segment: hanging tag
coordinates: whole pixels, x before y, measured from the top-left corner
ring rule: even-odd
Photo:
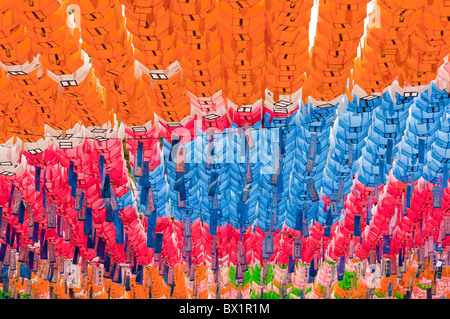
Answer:
[[[12,224],[8,223],[6,229],[5,236],[5,240],[8,245],[10,244],[11,236],[11,225]]]
[[[242,264],[242,248],[243,250],[242,242],[238,242],[236,246],[236,252],[237,262],[240,264]]]
[[[342,179],[339,180],[339,185],[337,197],[340,202],[338,206],[339,207],[343,208],[344,206],[344,180]]]
[[[184,230],[186,238],[187,237],[191,237],[191,224],[190,217],[188,214],[185,219],[185,230]]]
[[[266,238],[262,239],[262,258],[263,260],[268,259],[270,258],[269,254],[266,251],[266,239],[264,239]]]
[[[124,226],[122,222],[121,218],[118,218],[116,222],[115,221],[116,237],[116,244],[124,244]]]
[[[450,236],[450,215],[448,215],[443,217],[444,229],[445,236]]]
[[[440,187],[438,186],[433,186],[433,208],[441,208],[441,202],[440,191]]]
[[[29,296],[31,295],[32,287],[32,285],[31,280],[27,279],[25,279],[25,294]]]
[[[430,253],[434,252],[435,249],[434,234],[428,237],[428,250]]]
[[[301,208],[297,208],[297,212],[296,216],[295,227],[294,229],[298,231],[302,231],[303,229],[303,210]]]
[[[48,256],[50,263],[54,263],[56,260],[55,255],[54,244],[52,243],[48,243]]]
[[[16,229],[15,227],[11,227],[10,240],[9,244],[11,248],[14,246],[14,242],[16,237]]]
[[[110,206],[107,199],[104,200],[105,206],[105,222],[112,223],[110,222],[114,222],[114,216],[116,215]],[[81,221],[80,218],[81,217],[83,217],[79,215],[78,220]]]
[[[134,176],[138,178],[142,177],[144,175],[143,168],[142,166],[138,166],[136,162],[137,156],[135,156],[135,161],[134,172]]]
[[[150,248],[155,248],[155,240],[156,236],[155,227],[153,226],[149,226],[147,230],[147,247]]]
[[[374,188],[374,192],[375,200],[378,202],[379,197],[378,196],[379,181],[378,177],[375,177]]]
[[[351,169],[353,166],[353,144],[348,144],[348,165]]]
[[[71,237],[71,228],[69,219],[64,219],[64,239],[66,242],[70,241]]]
[[[343,279],[343,277],[345,273],[345,256],[341,256],[339,259],[338,270],[338,281],[344,280]]]
[[[2,216],[2,221],[0,233],[0,238],[6,239],[6,235],[7,229],[9,223],[8,222],[8,218],[7,220],[6,216]]]
[[[303,283],[308,283],[309,279],[309,268],[311,268],[307,265],[306,265],[302,267],[303,273],[302,279]]]
[[[24,263],[26,262],[27,254],[27,244],[22,242],[19,248],[19,261],[20,263]]]
[[[173,285],[174,281],[174,270],[173,268],[169,268],[168,271],[167,284],[169,285]]]
[[[177,202],[178,208],[185,208],[186,206],[186,202],[185,204],[186,198],[186,192],[184,184],[183,183],[181,190],[178,192],[177,197]]]
[[[240,282],[244,275],[242,271],[242,267],[241,269],[240,265],[236,265],[235,280],[238,282]]]
[[[383,235],[383,255],[389,255],[390,253],[390,236],[388,235]]]
[[[369,265],[374,265],[376,262],[376,251],[372,249],[372,250],[369,251]]]
[[[380,245],[378,243],[375,247],[376,257],[377,262],[380,263],[382,258],[382,250]]]
[[[122,282],[122,267],[119,265],[117,265],[115,269],[115,271],[113,277],[113,282],[115,282],[121,284]]]
[[[143,143],[142,141],[138,141],[137,146],[137,151],[136,158],[137,156],[137,161],[136,163],[138,167],[143,167]]]
[[[117,199],[115,194],[113,190],[111,190],[111,192],[110,205],[112,210],[115,211],[119,210],[119,207]]]
[[[381,161],[380,160],[379,166],[379,170],[380,180],[377,182],[381,182],[381,184],[385,184],[386,182],[385,165],[385,163]],[[379,188],[378,184],[377,186],[377,190]]]
[[[90,235],[92,231],[92,223],[93,225],[92,216],[92,208],[88,207],[86,209],[86,217],[84,223],[84,227],[83,232],[84,230],[84,235]]]
[[[273,253],[273,235],[271,234],[266,234],[265,239],[266,248],[265,250],[266,254],[270,254],[269,255]]]
[[[187,238],[185,237],[183,239],[182,251],[181,253],[183,259],[184,257],[184,260],[187,256],[187,250],[186,252],[187,246]]]
[[[192,238],[190,237],[186,237],[185,241],[186,245],[186,249],[185,247],[187,253],[193,252],[192,251]]]
[[[29,226],[34,224],[34,217],[32,209],[30,205],[27,205],[26,209],[28,221],[28,224]]]
[[[17,263],[17,254],[15,250],[11,250],[10,263],[10,270],[12,271],[16,271]]]
[[[102,198],[110,198],[111,196],[110,176],[110,175],[108,172],[105,176],[104,183],[102,190]]]
[[[57,215],[57,233],[58,237],[63,238],[63,229],[64,221],[64,217],[60,215]]]
[[[155,242],[155,244],[154,253],[157,254],[161,253],[162,249],[163,239],[163,234],[161,233],[156,233]]]
[[[330,204],[331,211],[331,215],[334,216],[338,215],[337,204],[337,202],[335,201],[331,201]]]
[[[388,165],[391,165],[392,161],[393,144],[393,140],[392,139],[388,139],[387,141],[386,158],[385,157],[387,166]]]
[[[77,173],[73,173],[73,175],[72,180],[70,185],[71,187],[71,197],[75,198],[76,197],[77,185],[78,177]]]
[[[268,264],[269,263],[265,262],[264,261],[262,273],[263,278],[263,282],[265,282],[266,277],[267,279],[268,273]]]
[[[79,256],[79,247],[77,246],[75,246],[73,257],[72,263],[73,265],[77,265],[78,264]]]
[[[211,212],[210,219],[210,233],[211,235],[215,235],[217,234],[218,220],[217,214],[217,210],[213,208],[213,211]]]
[[[389,235],[391,236],[393,235],[393,231],[397,223],[398,213],[398,207],[396,206],[394,210],[394,215],[391,220],[389,226]]]
[[[412,190],[411,185],[408,185],[406,191],[406,206],[409,210],[410,206],[410,202],[412,194]]]
[[[246,175],[245,174],[246,179],[246,183],[249,184],[251,184],[253,182],[252,175],[251,167],[250,162],[247,166]]]
[[[420,247],[418,250],[418,263],[421,264],[422,264],[425,257],[425,249],[424,247]]]
[[[309,148],[307,164],[306,171],[311,172],[313,169],[315,156],[317,145],[317,136],[315,135],[311,135],[311,143]]]
[[[19,211],[20,203],[21,205],[22,193],[18,191],[14,193],[14,200],[13,204],[12,215],[13,215],[17,216]]]
[[[307,207],[307,203],[304,203],[303,208],[303,219],[302,234],[304,238],[310,237],[309,236],[309,229],[307,223],[307,214],[308,212]]]
[[[293,252],[293,257],[296,258],[301,258],[302,240],[301,238],[296,238],[294,239]]]
[[[23,201],[22,200],[19,206],[18,218],[18,222],[19,224],[23,224],[24,220],[25,210],[25,205]]]
[[[361,235],[361,216],[359,215],[354,215],[354,237],[360,237]]]
[[[104,157],[105,156],[101,155],[99,157],[99,176],[101,180],[103,180],[105,171],[104,161]]]
[[[315,264],[315,260],[313,259],[309,268],[309,271],[308,278],[309,276],[308,283],[313,283],[314,280],[316,276],[317,271],[316,270]]]
[[[242,201],[246,203],[248,200],[250,189],[250,184],[246,184],[244,187],[242,195]]]
[[[214,255],[216,251],[217,243],[217,235],[215,235],[213,236],[212,249],[211,254]]]
[[[354,251],[354,246],[355,244],[353,238],[352,238],[350,242],[349,249],[349,253],[348,257],[349,259],[353,259]]]
[[[208,187],[208,196],[212,197],[213,196],[215,195],[217,187],[218,179],[218,174],[214,172],[211,175],[210,181]]]
[[[195,265],[192,263],[190,267],[190,273],[189,277],[190,281],[194,281],[195,279]]]
[[[182,174],[177,174],[175,175],[175,179],[174,188],[172,188],[176,191],[180,191],[182,187],[184,184],[184,175]]]
[[[331,233],[331,229],[332,217],[331,211],[328,211],[326,215],[326,220],[324,232],[324,237],[329,238]]]
[[[212,254],[211,259],[211,270],[217,270],[217,266],[218,258],[217,254]]]
[[[436,242],[437,248],[442,248],[442,242],[445,235],[444,232],[444,224],[443,219],[440,224],[438,235],[437,244]]]
[[[425,162],[425,140],[423,139],[419,139],[418,142],[418,159],[420,164],[424,164]]]
[[[74,209],[79,212],[81,208],[84,196],[84,192],[83,192],[82,188],[77,188],[76,193],[74,205]]]
[[[245,272],[248,270],[247,259],[246,253],[245,251],[245,247],[243,247],[242,252],[241,263],[242,271]]]
[[[393,276],[397,275],[397,262],[396,257],[392,257],[388,260],[389,262],[389,276]]]
[[[36,252],[34,252],[33,257],[32,264],[33,264],[32,268],[34,271],[38,271],[39,265],[39,257],[40,257],[38,253]]]
[[[310,159],[314,160],[314,159],[317,149],[318,140],[316,135],[311,135],[311,140],[309,149],[308,154],[308,159]]]
[[[216,193],[213,197],[212,202],[212,207],[213,211],[216,211],[215,213],[217,213],[215,214],[217,215],[218,206],[218,198]],[[218,216],[216,216],[216,218],[217,220],[217,217]]]
[[[74,169],[74,162],[70,161],[69,165],[68,174],[68,184],[70,185],[72,184]]]
[[[57,225],[56,206],[56,204],[52,202],[50,206],[48,215],[47,216],[47,227],[50,229],[55,229]]]
[[[179,147],[177,151],[176,163],[175,172],[178,173],[185,173],[186,154],[186,150],[187,149]]]
[[[15,184],[12,184],[11,188],[10,193],[8,204],[8,207],[11,208],[12,208],[13,199],[15,190]]]
[[[436,271],[438,269],[437,265],[438,257],[436,253],[432,253],[430,256],[430,261],[431,269],[432,271]]]
[[[446,259],[444,265],[445,266],[450,266],[450,254],[448,253],[446,257]]]
[[[370,223],[372,216],[371,211],[372,201],[372,197],[371,195],[369,202],[368,200],[367,208],[366,225],[370,225]]]
[[[308,190],[310,197],[311,201],[313,201],[314,202],[319,200],[319,199],[314,183],[313,179],[307,179],[306,181]]]
[[[11,247],[7,245],[4,253],[2,253],[3,265],[4,266],[9,266],[10,264],[11,251]]]
[[[295,260],[292,255],[289,255],[288,264],[288,273],[291,274],[295,272]]]
[[[272,174],[271,184],[274,185],[276,185],[278,182],[279,174],[277,173],[279,170],[279,164],[278,159],[275,163],[274,174]]]
[[[39,239],[38,237],[39,231],[39,223],[37,222],[35,222],[32,227],[33,228],[32,232],[32,236],[31,238],[33,242],[37,243]]]
[[[246,122],[244,126],[244,132],[247,142],[249,150],[250,148],[251,150],[254,146],[254,144],[249,127],[248,122]]]
[[[154,200],[153,191],[151,188],[149,191],[148,201],[147,203],[146,214],[149,215],[156,210],[154,203]]]
[[[87,200],[83,200],[81,208],[78,215],[78,220],[81,221],[85,221],[86,219],[87,202]]]
[[[442,179],[442,189],[446,189],[447,187],[449,178],[448,173],[448,165],[446,162],[444,165]]]

